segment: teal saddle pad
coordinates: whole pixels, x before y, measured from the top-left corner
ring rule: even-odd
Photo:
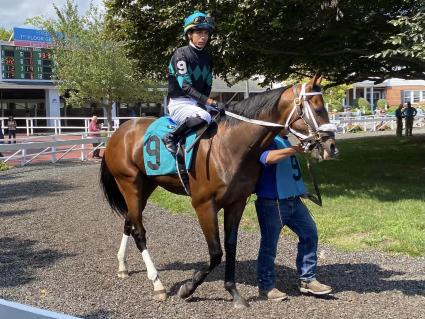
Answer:
[[[175,156],[167,150],[162,140],[163,137],[175,129],[176,123],[167,115],[156,120],[148,127],[145,135],[144,136],[143,153],[145,170],[148,176],[163,175],[177,174]],[[188,153],[184,152],[185,158],[186,170],[190,169],[193,152],[193,147]],[[195,131],[188,134],[185,139],[185,143],[186,147],[190,146],[196,139],[196,133]]]

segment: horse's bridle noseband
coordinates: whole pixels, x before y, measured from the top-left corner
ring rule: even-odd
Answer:
[[[306,151],[311,150],[316,146],[321,144],[324,138],[328,137],[333,138],[337,129],[336,125],[329,123],[318,126],[311,106],[307,99],[307,96],[322,95],[322,91],[306,92],[306,84],[302,84],[301,90],[299,95],[297,94],[296,85],[293,86],[294,101],[294,105],[289,115],[285,124],[285,129],[295,135],[300,141]],[[307,126],[309,131],[309,135],[303,134],[293,129],[291,125],[299,119],[303,120]]]

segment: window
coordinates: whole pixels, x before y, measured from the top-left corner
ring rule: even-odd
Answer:
[[[411,102],[411,92],[413,91],[404,91],[404,95],[403,100],[404,103]]]
[[[420,93],[422,92],[418,91],[413,91],[413,103],[418,103],[420,100]]]
[[[414,91],[404,91],[403,94],[403,101],[404,103],[411,102],[412,104],[414,103],[418,103],[422,101],[425,101],[425,91],[422,91],[416,90]]]

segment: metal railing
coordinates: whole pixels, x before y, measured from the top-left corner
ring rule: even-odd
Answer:
[[[395,130],[396,128],[396,120],[395,116],[378,116],[375,115],[371,116],[367,116],[345,117],[340,117],[337,119],[331,117],[331,122],[337,125],[338,132],[344,134],[350,132],[353,128],[357,128],[363,131],[368,131],[373,132],[386,129]],[[425,115],[415,116],[414,127],[425,127]]]
[[[19,161],[20,165],[24,166],[41,157],[49,156],[52,163],[58,162],[72,152],[79,152],[78,158],[83,161],[87,159],[95,150],[104,148],[109,137],[113,132],[103,131],[99,133],[108,136],[90,137],[88,130],[88,126],[90,119],[86,117],[76,118],[60,118],[16,118],[25,120],[27,124],[26,127],[17,127],[21,129],[25,128],[28,137],[15,139],[13,144],[9,144],[12,140],[0,139],[0,153],[9,152],[7,156],[0,157],[0,161],[7,162]],[[338,128],[338,132],[343,134],[349,132],[353,127],[357,127],[364,131],[377,131],[387,127],[393,130],[396,126],[396,120],[394,116],[359,116],[357,117],[345,117],[337,119],[331,119],[331,122],[336,124]],[[34,119],[54,120],[54,126],[34,126]],[[65,119],[70,120],[78,119],[82,121],[82,126],[65,126],[60,123]],[[37,129],[44,130],[53,128],[55,135],[48,135],[32,136]],[[414,127],[425,127],[425,115],[415,117]],[[114,118],[114,130],[119,127],[120,122],[126,120],[135,118],[133,117]],[[64,129],[83,129],[83,132],[60,134]],[[94,147],[86,145],[95,143],[100,145]],[[8,118],[0,118],[0,121],[4,121]]]
[[[25,131],[26,135],[29,136],[39,133],[51,132],[57,135],[67,131],[81,131],[88,132],[88,129],[91,117],[16,117],[14,118],[18,123],[17,130],[21,132]],[[116,130],[124,121],[137,118],[138,117],[117,117],[113,119],[113,129]],[[0,117],[0,122],[4,132],[7,128],[7,117]],[[98,121],[103,121],[102,128],[107,128],[107,117],[98,117]],[[68,122],[78,123],[75,125],[67,125]],[[23,121],[26,125],[21,125]]]
[[[58,135],[68,131],[88,132],[88,128],[91,117],[18,117],[16,118],[21,124],[17,128],[19,132],[25,131],[27,136],[31,136],[38,133],[44,133],[49,132]],[[331,122],[337,125],[338,129],[338,132],[343,134],[349,132],[351,126],[356,125],[364,131],[376,131],[385,124],[391,129],[396,129],[396,120],[395,116],[379,116],[375,115],[365,116],[350,116],[352,117],[330,115]],[[124,121],[137,118],[138,117],[117,117],[113,119],[113,130],[116,130]],[[415,117],[414,127],[421,127],[425,126],[425,115],[420,115]],[[6,117],[0,118],[0,120],[4,133],[7,122]],[[104,117],[98,117],[98,121],[103,121],[102,128],[107,128],[106,125],[107,119]],[[69,122],[75,123],[73,125],[65,125]],[[47,124],[38,124],[41,122],[45,122]],[[21,125],[24,120],[26,125]]]
[[[0,153],[7,152],[13,152],[0,158],[0,160],[6,163],[15,161],[19,161],[22,167],[43,156],[50,156],[50,161],[54,163],[58,162],[71,152],[79,152],[78,158],[82,161],[87,160],[90,154],[92,154],[95,150],[104,148],[109,137],[107,136],[91,137],[85,132],[78,133],[75,133],[56,135],[29,137],[31,138],[17,138],[15,143],[9,144],[10,140],[0,140],[0,143],[8,143],[6,144],[0,144]],[[93,143],[100,144],[95,147],[89,146],[88,148],[87,144],[95,144]],[[100,133],[109,135],[113,132],[104,132]]]

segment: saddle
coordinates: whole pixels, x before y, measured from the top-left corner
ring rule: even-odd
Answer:
[[[191,132],[180,140],[178,144],[178,150],[176,156],[168,151],[162,141],[163,136],[175,129],[176,124],[169,116],[164,116],[152,122],[147,129],[144,137],[143,152],[145,170],[148,176],[152,176],[171,175],[178,174],[187,194],[190,195],[188,171],[190,170],[194,154],[195,146],[201,138],[209,138],[215,134],[217,130],[217,124],[214,120],[208,125],[201,126],[195,131]]]

